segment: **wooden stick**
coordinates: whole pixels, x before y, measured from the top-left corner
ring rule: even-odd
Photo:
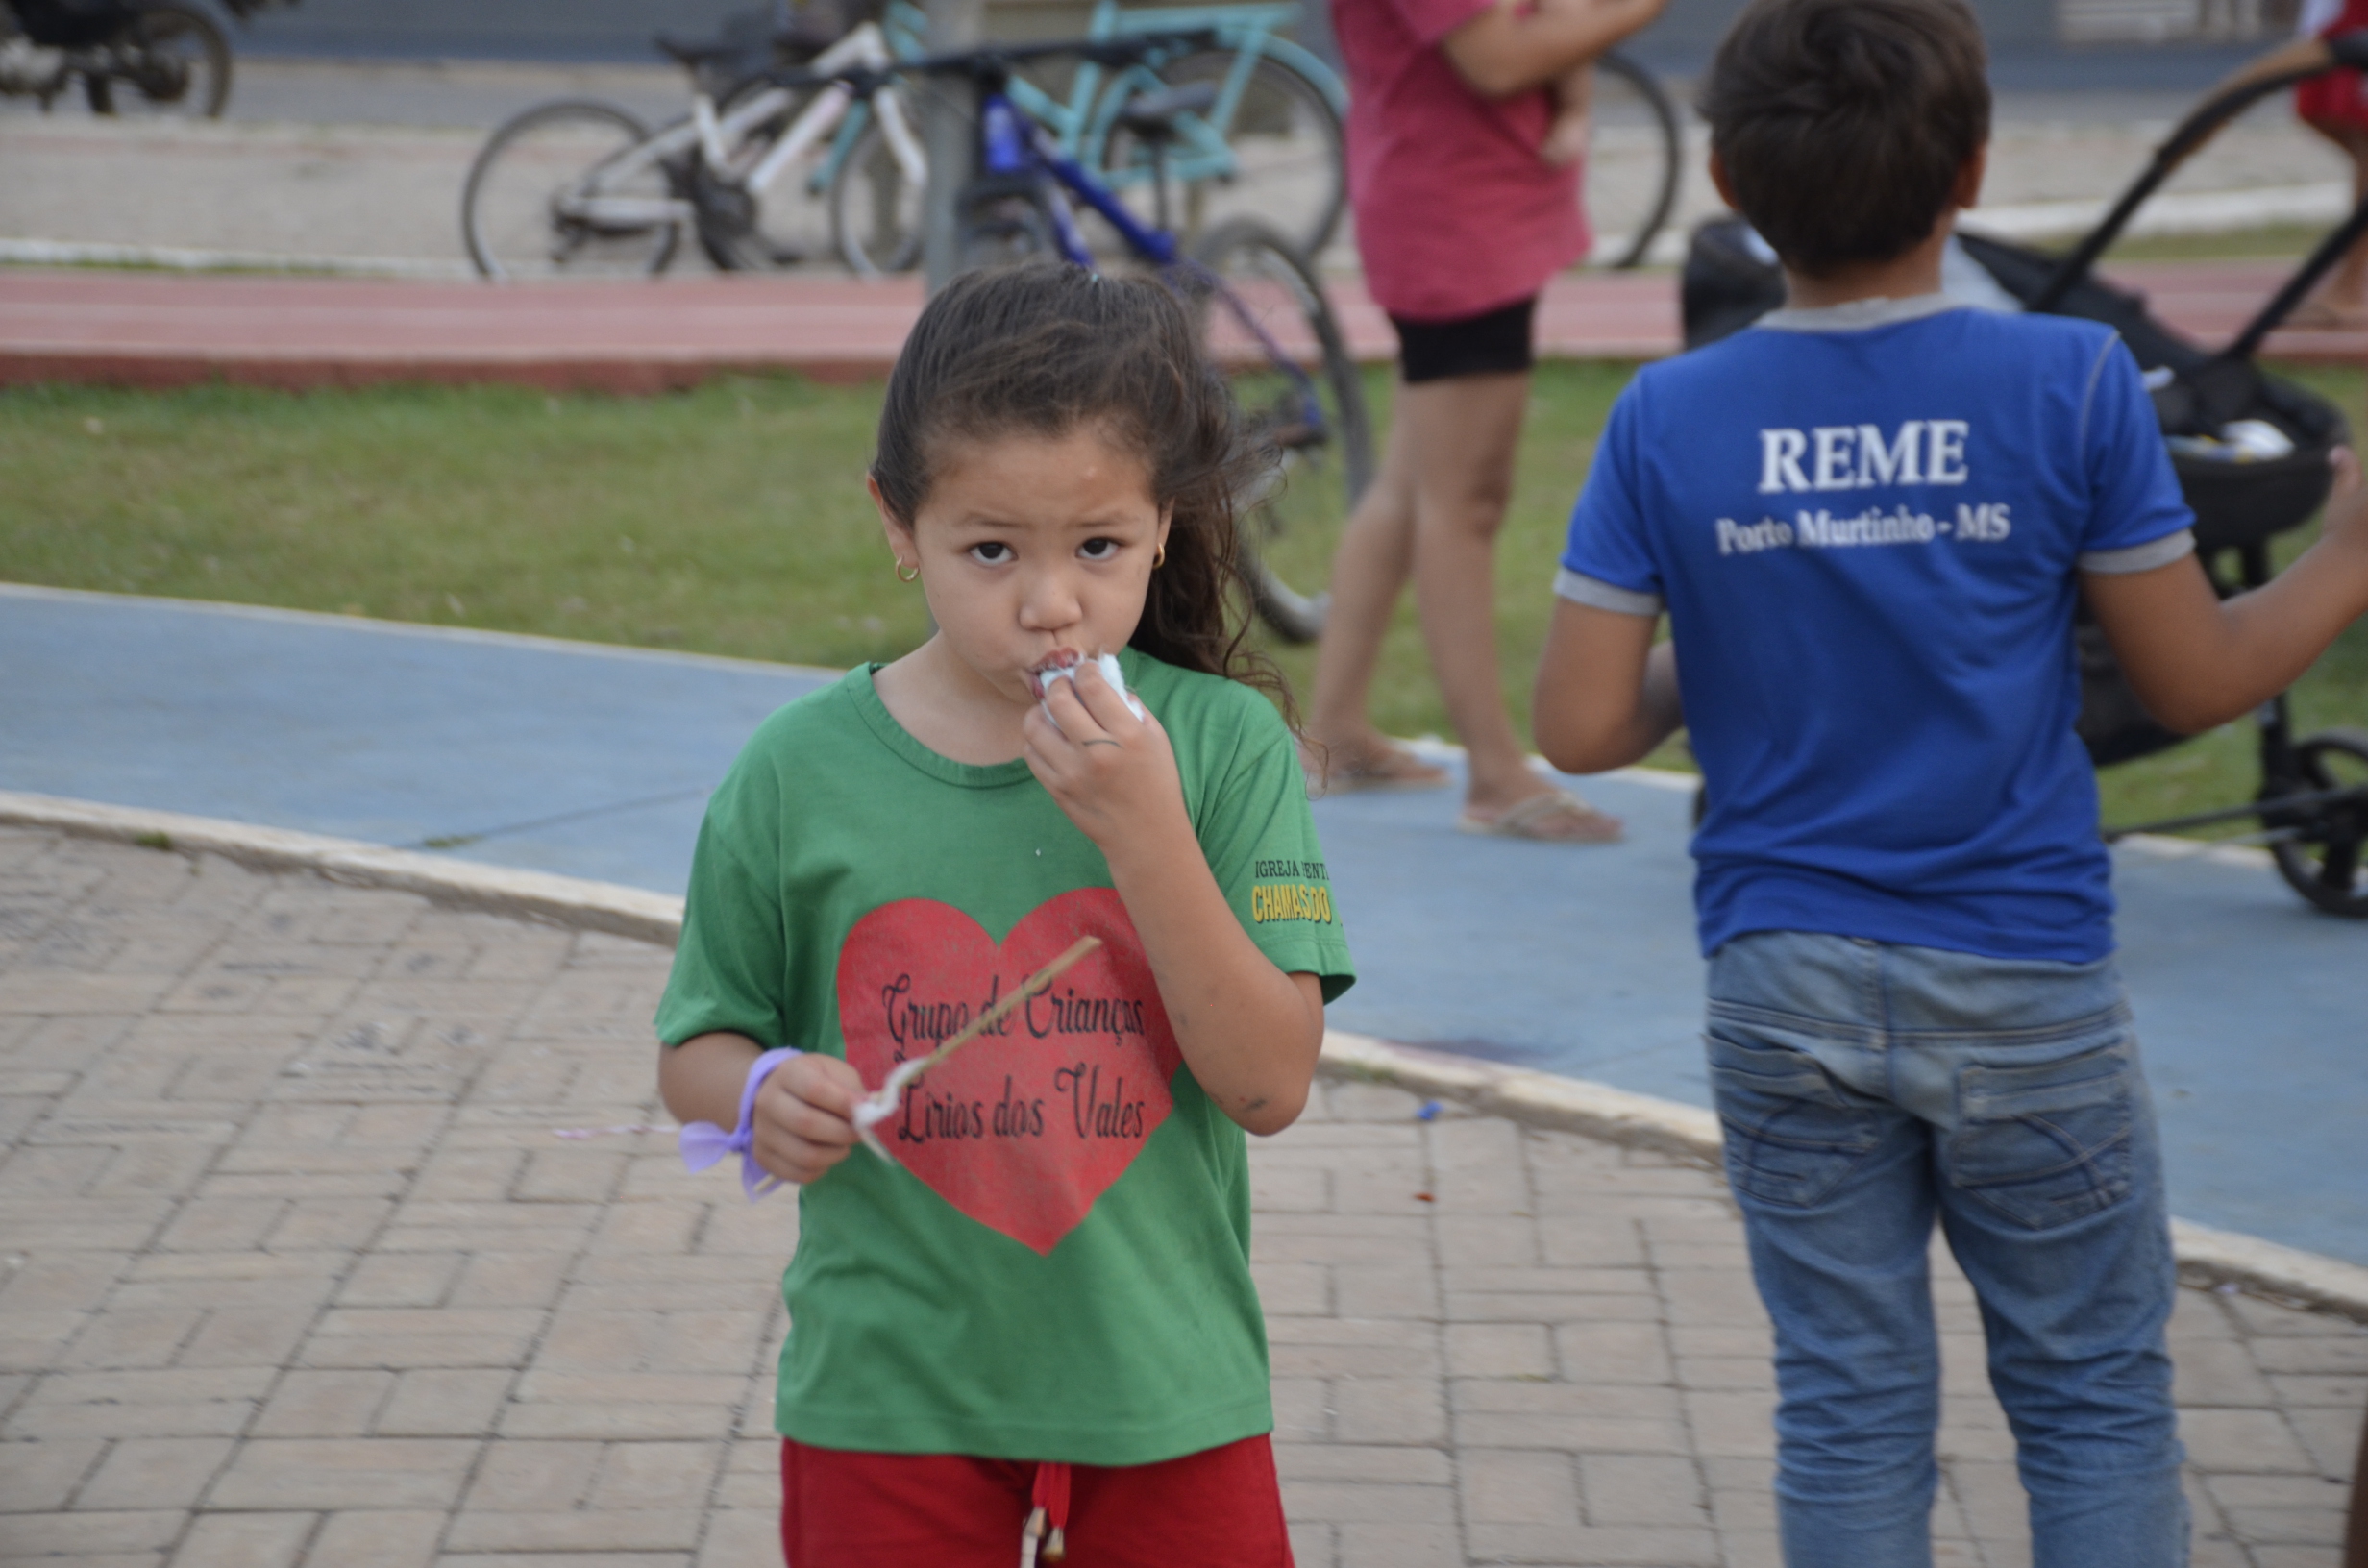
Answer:
[[[998,1025],[1027,999],[1047,990],[1062,974],[1103,944],[1098,938],[1086,935],[1034,974],[977,1018],[950,1038],[921,1061],[920,1072],[941,1064],[962,1045]]]

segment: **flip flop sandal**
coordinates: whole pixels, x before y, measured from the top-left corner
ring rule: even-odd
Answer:
[[[1391,744],[1370,759],[1357,764],[1334,763],[1326,767],[1316,760],[1322,754],[1312,747],[1301,752],[1310,798],[1359,793],[1421,791],[1443,788],[1453,779],[1449,770],[1424,761],[1409,747]]]
[[[1596,809],[1566,790],[1554,790],[1526,797],[1496,816],[1484,818],[1467,810],[1458,817],[1458,831],[1479,835],[1505,837],[1534,842],[1601,845],[1619,842],[1624,833],[1621,820]]]

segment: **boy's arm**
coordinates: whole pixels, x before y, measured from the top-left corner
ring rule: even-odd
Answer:
[[[2226,600],[2218,600],[2194,555],[2147,571],[2129,574],[2084,573],[2084,591],[2134,691],[2153,718],[2173,730],[2195,734],[2239,716],[2290,686],[2349,624],[2368,612],[2368,489],[2351,452],[2337,451],[2337,477],[2316,543],[2268,585]]]
[[[1624,613],[1558,598],[1554,607],[1533,698],[1533,731],[1541,753],[1560,771],[1576,773],[1601,772],[1640,761],[1683,725],[1674,643],[1653,646],[1656,616]]]
[[[1475,91],[1489,98],[1506,98],[1544,86],[1597,56],[1656,19],[1667,0],[1592,0],[1586,4],[1553,4],[1531,7],[1490,6],[1447,34],[1439,45],[1452,66]]]

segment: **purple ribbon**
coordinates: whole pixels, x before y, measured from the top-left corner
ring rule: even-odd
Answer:
[[[784,1184],[765,1171],[752,1157],[752,1110],[761,1084],[784,1061],[802,1053],[795,1048],[783,1047],[763,1052],[751,1066],[740,1101],[737,1128],[728,1132],[715,1123],[702,1121],[683,1123],[678,1134],[679,1148],[686,1169],[696,1172],[708,1168],[736,1152],[742,1157],[741,1178],[745,1192],[752,1202]]]

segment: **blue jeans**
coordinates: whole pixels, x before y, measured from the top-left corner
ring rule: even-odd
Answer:
[[[1981,1302],[1990,1379],[2016,1437],[2019,1474],[2029,1499],[2035,1568],[2176,1568],[2188,1559],[2165,1332],[2175,1286],[2158,1141],[2120,982],[2109,959],[2090,965],[2005,960],[1824,935],[1769,931],[1732,940],[1711,961],[1708,1047],[1729,1180],[1744,1213],[1755,1278],[1776,1331],[1779,1516],[1789,1568],[1923,1568],[1930,1563],[1940,1369],[1926,1260],[1936,1217]]]

